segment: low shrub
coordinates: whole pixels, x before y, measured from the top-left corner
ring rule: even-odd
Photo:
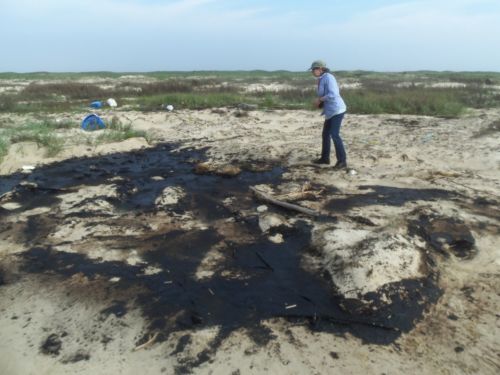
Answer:
[[[131,138],[138,137],[142,137],[146,139],[149,143],[151,139],[147,132],[133,129],[132,124],[123,124],[116,115],[107,123],[107,127],[102,131],[96,139],[96,143],[99,144],[105,143],[118,142]]]
[[[240,103],[248,101],[246,97],[240,94],[214,93],[210,92],[206,93],[195,92],[191,93],[180,93],[161,95],[157,95],[145,97],[141,97],[137,99],[137,104],[140,110],[146,111],[151,110],[161,110],[165,105],[170,104],[174,106],[174,108],[193,109],[202,109],[218,107],[235,106]]]
[[[55,96],[63,96],[69,99],[84,99],[93,100],[91,99],[102,97],[107,95],[107,91],[93,84],[75,82],[47,83],[42,84],[34,82],[28,85],[19,95],[21,100],[33,100],[51,98]]]
[[[461,101],[456,89],[441,89],[417,87],[411,87],[407,88],[391,89],[386,88],[380,89],[353,89],[343,90],[342,94],[349,108],[349,113],[368,114],[380,114],[384,113],[393,114],[402,114],[423,115],[449,117],[456,117],[462,114],[466,110],[466,105]]]

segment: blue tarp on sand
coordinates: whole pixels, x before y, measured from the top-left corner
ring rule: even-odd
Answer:
[[[90,114],[83,119],[81,126],[82,129],[88,131],[98,130],[106,128],[105,124],[101,118],[95,114]]]
[[[98,109],[102,108],[102,102],[100,101],[95,101],[91,103],[90,106],[92,108]]]

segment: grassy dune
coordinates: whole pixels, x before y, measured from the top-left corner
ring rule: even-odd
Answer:
[[[72,111],[84,108],[93,100],[104,100],[111,96],[131,109],[148,111],[161,109],[162,105],[168,103],[180,108],[195,109],[236,105],[240,103],[250,103],[262,108],[287,109],[311,109],[310,103],[314,95],[314,81],[308,72],[269,71],[244,71],[222,72],[203,71],[194,72],[113,73],[109,72],[83,73],[0,73],[0,88],[5,87],[0,93],[0,112],[51,112]],[[500,102],[500,73],[466,72],[462,73],[448,72],[419,72],[385,73],[357,71],[351,72],[335,72],[340,83],[357,83],[357,87],[347,86],[341,90],[351,113],[371,114],[390,113],[443,116],[449,117],[460,116],[466,108],[485,108],[495,106]],[[272,84],[286,85],[287,89],[250,91],[245,88],[253,84]],[[14,82],[29,82],[16,91],[8,91],[8,85]],[[432,85],[444,84],[438,87]]]
[[[198,71],[194,72],[164,72],[130,73],[99,72],[85,73],[0,73],[0,113],[29,113],[38,115],[43,120],[11,129],[4,123],[0,125],[0,161],[7,152],[10,144],[22,141],[33,141],[45,147],[48,156],[56,155],[63,147],[63,140],[56,135],[58,129],[65,126],[74,127],[74,124],[55,123],[43,118],[55,113],[81,112],[87,110],[91,101],[115,98],[120,105],[120,110],[159,111],[168,103],[179,109],[201,109],[221,107],[236,107],[244,103],[258,109],[298,109],[313,110],[311,103],[315,95],[315,81],[309,72],[267,71]],[[500,106],[500,73],[476,72],[433,72],[429,71],[390,73],[359,71],[340,71],[334,73],[341,86],[341,92],[348,106],[349,112],[355,114],[390,114],[423,115],[446,117],[459,117],[469,108],[489,108]],[[107,131],[92,142],[114,142],[141,135],[149,140],[149,135],[134,130],[132,124],[122,125],[115,118],[107,127]]]

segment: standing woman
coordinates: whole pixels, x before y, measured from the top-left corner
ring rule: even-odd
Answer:
[[[330,72],[325,63],[321,59],[313,62],[310,68],[313,74],[318,80],[317,93],[317,97],[314,103],[317,108],[322,108],[322,114],[325,118],[322,135],[322,148],[321,157],[313,162],[317,164],[330,164],[331,137],[334,143],[337,162],[334,167],[334,170],[339,170],[347,168],[346,154],[343,142],[340,136],[340,129],[344,115],[346,111],[346,106],[339,92],[339,87],[335,78]]]

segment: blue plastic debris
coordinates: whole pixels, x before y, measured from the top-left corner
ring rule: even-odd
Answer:
[[[95,114],[90,114],[83,119],[81,126],[82,129],[87,131],[91,131],[103,129],[106,127],[105,124],[101,118]]]
[[[102,108],[102,102],[100,101],[95,101],[90,104],[91,109],[92,108],[93,108],[97,109]]]

